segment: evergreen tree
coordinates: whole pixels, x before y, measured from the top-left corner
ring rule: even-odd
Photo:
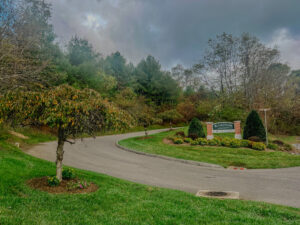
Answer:
[[[134,65],[131,65],[126,63],[126,59],[122,56],[120,52],[116,52],[108,56],[107,56],[103,63],[104,65],[104,69],[105,73],[112,76],[116,78],[118,85],[118,89],[122,89],[129,86],[134,82],[133,75],[134,69],[130,67]]]
[[[161,105],[167,103],[172,103],[177,102],[180,93],[180,89],[176,81],[172,79],[170,74],[167,72],[162,70],[159,61],[152,56],[148,56],[147,58],[142,60],[137,66],[135,73],[136,80],[135,91],[140,95],[144,95],[148,99],[154,102],[158,105]]]
[[[248,116],[246,120],[246,124],[244,128],[243,137],[244,139],[248,139],[250,137],[255,136],[259,137],[262,141],[265,141],[266,139],[266,134],[264,126],[258,114],[255,110],[252,110]]]
[[[193,118],[189,126],[188,132],[188,136],[195,139],[196,138],[205,138],[205,134],[202,126],[200,121],[198,120],[200,119],[194,118]]]

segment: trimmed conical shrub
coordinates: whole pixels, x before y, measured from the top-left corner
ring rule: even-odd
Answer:
[[[246,124],[243,131],[243,139],[248,139],[255,136],[260,138],[261,141],[265,141],[266,139],[266,134],[264,126],[261,119],[258,114],[255,110],[252,110],[248,116],[246,120]]]
[[[188,136],[194,139],[199,138],[205,138],[205,134],[202,126],[200,121],[198,120],[200,119],[194,118],[193,118],[189,126],[188,132]]]

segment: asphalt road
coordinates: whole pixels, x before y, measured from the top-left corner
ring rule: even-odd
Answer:
[[[66,143],[65,147],[64,164],[78,168],[106,174],[139,183],[156,186],[180,190],[188,192],[195,193],[199,190],[228,191],[236,191],[240,193],[240,198],[248,200],[263,201],[278,204],[291,206],[300,208],[300,167],[277,169],[262,169],[238,171],[220,168],[212,168],[193,165],[157,158],[137,154],[120,149],[116,147],[115,143],[119,140],[144,134],[141,132],[133,133],[98,137],[94,139],[88,138],[82,141],[78,141],[73,145]],[[30,155],[55,162],[56,141],[38,145],[26,151]],[[151,134],[159,131],[150,131]]]

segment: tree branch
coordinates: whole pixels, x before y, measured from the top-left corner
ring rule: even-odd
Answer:
[[[75,144],[75,141],[73,142],[69,140],[66,139],[63,141],[67,142],[71,144]]]

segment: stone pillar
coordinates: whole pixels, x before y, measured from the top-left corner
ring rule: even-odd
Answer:
[[[242,139],[241,132],[241,126],[240,128],[241,124],[241,121],[234,121],[235,134],[235,138],[238,139]]]
[[[208,122],[206,123],[207,127],[207,139],[210,140],[214,138],[213,133],[213,123],[212,122]]]

